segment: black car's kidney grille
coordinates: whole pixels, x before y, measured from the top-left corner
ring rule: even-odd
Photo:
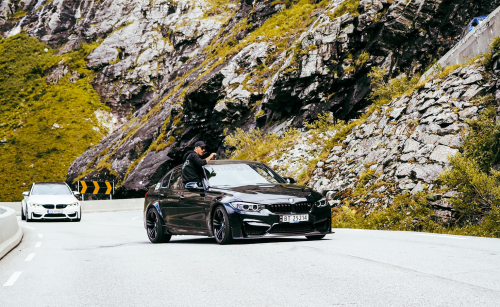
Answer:
[[[67,205],[65,204],[60,204],[56,205],[56,208],[59,209],[63,209],[67,207]]]
[[[300,213],[306,213],[310,211],[312,207],[313,203],[305,202],[301,202],[303,203],[299,203],[295,204],[295,212]]]
[[[300,213],[306,213],[310,211],[313,205],[313,203],[307,202],[303,202],[292,205],[293,204],[271,204],[268,209],[272,212],[277,213],[289,213],[293,212]]]
[[[273,227],[270,232],[273,233],[294,233],[309,232],[314,230],[314,226],[310,223],[292,223],[290,224],[278,224],[274,226]]]
[[[290,204],[271,204],[273,205],[269,205],[269,209],[271,212],[280,213],[288,213],[292,212],[292,205]]]
[[[46,204],[48,205],[43,205],[44,208],[49,209],[54,209],[54,205],[50,205]]]

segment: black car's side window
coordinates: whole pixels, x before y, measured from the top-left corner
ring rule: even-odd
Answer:
[[[173,173],[170,173],[166,175],[163,179],[161,184],[161,188],[168,188],[169,186],[169,181],[171,177],[171,174]]]
[[[172,176],[170,182],[170,188],[173,189],[183,189],[184,187],[183,183],[182,182],[182,169],[180,168],[178,169],[177,169],[172,172]]]

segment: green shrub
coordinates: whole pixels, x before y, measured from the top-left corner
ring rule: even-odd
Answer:
[[[2,159],[0,166],[0,185],[1,201],[20,201],[23,193],[33,181],[64,181],[70,164],[87,149],[100,142],[104,132],[98,123],[94,113],[98,109],[108,109],[100,100],[99,96],[89,83],[93,73],[85,67],[84,57],[92,50],[93,45],[84,45],[79,50],[63,55],[55,55],[51,48],[22,32],[15,36],[5,39],[0,39],[0,141],[0,155]],[[70,83],[67,74],[56,84],[47,84],[44,75],[50,67],[58,64],[63,59],[71,71],[76,70],[84,76],[75,83]],[[95,126],[103,132],[94,131]],[[60,129],[53,125],[58,124]]]

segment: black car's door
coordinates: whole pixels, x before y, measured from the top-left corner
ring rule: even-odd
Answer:
[[[175,169],[162,180],[161,185],[159,192],[159,205],[165,222],[170,231],[174,231],[178,227],[178,223],[176,221],[178,213],[179,203],[179,199],[178,195],[177,190],[173,188],[173,184],[181,177],[181,169]]]
[[[183,232],[194,234],[208,234],[208,229],[206,219],[209,209],[205,200],[205,189],[187,189],[183,186],[179,191],[180,203],[178,219],[179,225]]]

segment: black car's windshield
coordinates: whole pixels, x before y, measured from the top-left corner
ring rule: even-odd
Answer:
[[[206,176],[209,181],[210,186],[233,186],[256,185],[274,184],[281,183],[285,183],[282,178],[266,167],[267,166],[256,164],[228,164],[226,165],[208,165],[204,167]]]
[[[72,193],[68,187],[66,185],[62,184],[37,184],[39,185],[35,185],[31,194],[32,195],[71,195]]]

